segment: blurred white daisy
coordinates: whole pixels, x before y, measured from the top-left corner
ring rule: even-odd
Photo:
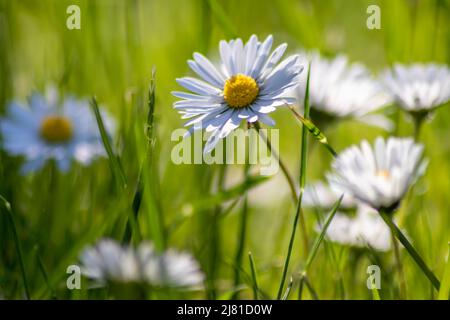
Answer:
[[[378,210],[386,210],[391,211],[396,208],[411,185],[415,183],[416,179],[424,173],[426,168],[427,162],[422,160],[423,146],[415,143],[412,138],[390,138],[386,141],[382,138],[377,138],[373,150],[367,141],[363,141],[360,147],[353,146],[345,150],[334,160],[333,165],[334,173],[327,176],[331,184],[336,184],[343,190],[359,200]]]
[[[60,170],[64,172],[69,170],[73,159],[84,165],[88,165],[96,157],[106,155],[96,121],[86,101],[79,101],[69,97],[59,104],[54,96],[46,98],[38,94],[32,94],[27,107],[15,101],[9,104],[6,116],[0,120],[0,131],[4,150],[13,155],[24,156],[26,161],[22,168],[22,174],[39,170],[48,160],[54,160]],[[113,126],[112,120],[104,114],[105,125],[110,133]]]
[[[313,207],[318,208],[322,210],[327,210],[332,208],[339,199],[342,194],[344,194],[344,197],[339,208],[342,209],[353,209],[356,207],[357,203],[350,195],[346,194],[341,190],[339,190],[339,187],[334,185],[327,185],[321,181],[317,181],[306,186],[304,192],[302,202],[303,207]]]
[[[288,45],[284,44],[279,46],[271,53],[273,39],[270,35],[262,42],[253,34],[245,45],[241,39],[232,40],[228,42],[222,40],[219,45],[221,61],[220,66],[216,67],[205,57],[198,53],[194,53],[193,60],[188,61],[189,66],[202,80],[189,77],[177,79],[178,83],[193,93],[180,92],[176,91],[173,95],[183,100],[175,102],[174,107],[181,114],[183,119],[193,118],[184,125],[191,126],[189,134],[196,130],[204,129],[211,134],[206,144],[204,153],[212,151],[219,140],[226,137],[229,133],[239,126],[243,120],[250,122],[260,121],[268,125],[274,125],[274,121],[267,114],[286,104],[292,104],[295,100],[291,97],[286,96],[287,91],[299,84],[299,76],[303,69],[298,55],[290,56],[278,64]]]
[[[135,283],[146,283],[153,286],[166,287],[190,287],[199,285],[203,282],[204,277],[197,262],[191,255],[170,250],[160,253],[156,251],[151,243],[145,242],[141,243],[136,249],[129,246],[123,246],[113,240],[105,239],[100,241],[95,247],[86,248],[83,252],[80,259],[82,264],[82,273],[87,277],[94,280],[100,284],[104,284],[108,282]]]
[[[362,64],[356,63],[349,64],[347,57],[340,55],[331,59],[324,58],[317,51],[309,54],[302,54],[303,59],[311,61],[309,97],[311,108],[311,118],[316,124],[325,125],[339,119],[355,119],[365,123],[381,127],[387,130],[391,130],[393,125],[389,119],[380,114],[374,114],[372,113],[386,106],[391,103],[391,96],[385,92],[380,84],[372,77],[370,73]],[[296,92],[299,102],[304,100],[305,88],[297,88]],[[303,72],[301,82],[306,83],[307,73]]]
[[[415,113],[426,112],[430,111],[444,104],[450,100],[450,70],[448,66],[429,63],[431,64],[419,64],[405,65],[397,64],[391,69],[384,72],[381,78],[385,86],[391,93],[400,107],[409,112]]]
[[[369,207],[360,204],[354,218],[342,213],[336,213],[336,214],[328,227],[326,234],[327,239],[334,242],[354,247],[364,247],[368,246],[378,251],[388,251],[391,247],[391,235],[390,230],[383,220],[375,210]],[[315,229],[321,230],[320,225]]]

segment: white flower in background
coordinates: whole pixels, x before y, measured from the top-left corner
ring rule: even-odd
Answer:
[[[360,147],[353,146],[343,151],[334,161],[332,165],[335,174],[328,175],[328,180],[357,199],[365,203],[378,210],[393,210],[400,202],[409,188],[425,171],[427,162],[422,160],[423,146],[415,143],[412,138],[390,138],[386,141],[382,138],[377,138],[373,150],[367,141],[363,141]]]
[[[313,207],[318,208],[322,210],[327,210],[332,208],[340,198],[343,193],[344,195],[339,209],[352,209],[356,207],[357,203],[352,197],[340,190],[338,186],[332,185],[327,185],[321,181],[317,181],[306,186],[304,192],[302,202],[303,207]]]
[[[97,157],[106,155],[96,121],[89,107],[88,102],[67,98],[59,105],[55,97],[45,98],[38,94],[34,94],[30,97],[28,106],[24,106],[16,102],[9,103],[6,116],[0,120],[0,130],[3,148],[11,155],[24,156],[26,161],[22,168],[23,173],[38,171],[48,160],[54,160],[60,170],[64,172],[70,169],[72,159],[84,165],[88,165]],[[104,115],[105,125],[110,132],[113,126],[111,119]]]
[[[400,107],[409,112],[428,112],[444,104],[450,100],[450,70],[447,66],[430,63],[431,64],[418,64],[406,65],[396,64],[392,69],[385,71],[381,78],[385,86],[391,93]]]
[[[286,96],[287,91],[299,84],[299,76],[303,69],[298,55],[291,56],[278,64],[288,45],[284,44],[279,46],[271,53],[273,39],[270,35],[262,43],[254,34],[244,46],[242,39],[232,40],[228,42],[221,40],[219,45],[221,61],[220,66],[216,67],[205,57],[198,53],[194,53],[193,60],[188,61],[189,66],[202,80],[189,77],[177,79],[178,83],[193,93],[179,92],[173,92],[173,95],[183,100],[175,102],[174,107],[181,114],[183,119],[193,118],[184,125],[191,126],[189,134],[196,130],[204,129],[211,134],[206,144],[204,153],[212,151],[219,140],[224,138],[244,120],[250,123],[260,121],[268,125],[274,125],[274,121],[267,114],[286,104],[292,104],[295,100]]]
[[[80,258],[82,265],[82,272],[86,277],[97,280],[99,283],[103,283],[112,280],[119,282],[139,282],[141,279],[140,263],[137,258],[137,256],[133,249],[129,247],[121,247],[119,244],[112,240],[102,240],[94,247],[90,247],[84,250]]]
[[[391,247],[391,235],[390,230],[378,213],[378,212],[371,208],[363,205],[360,205],[354,217],[352,217],[342,213],[336,213],[335,216],[328,227],[326,234],[327,239],[334,242],[354,247],[364,247],[368,246],[378,251],[388,251]],[[316,229],[320,231],[321,229],[319,225]]]
[[[198,264],[193,257],[185,253],[181,253],[171,250],[161,253],[156,251],[151,243],[145,242],[141,243],[136,249],[129,246],[123,246],[112,240],[108,239],[103,239],[94,247],[90,247],[84,250],[80,258],[82,265],[82,272],[85,276],[94,280],[100,284],[104,284],[108,282],[135,283],[142,282],[153,286],[168,287],[190,287],[199,285],[204,281],[204,276]]]
[[[356,119],[363,122],[381,127],[387,130],[391,130],[393,125],[389,119],[379,114],[370,114],[380,109],[391,103],[391,96],[385,92],[380,84],[372,77],[370,73],[362,64],[356,63],[350,64],[345,56],[340,55],[332,59],[323,58],[317,51],[310,54],[302,54],[304,60],[311,62],[309,96],[311,108],[311,117],[313,121],[320,123],[322,117],[324,121],[331,121],[343,118]],[[302,102],[304,100],[305,90],[304,85],[296,90],[298,101]],[[306,84],[307,72],[303,72],[301,82]]]
[[[147,249],[139,248],[139,253],[144,267],[143,269],[144,275],[148,282],[154,285],[160,286],[181,287],[190,287],[202,284],[204,277],[197,262],[190,254],[177,252],[173,250],[169,250],[158,256],[153,253],[153,255],[149,254],[149,252],[145,255],[145,251],[148,251],[148,246]]]

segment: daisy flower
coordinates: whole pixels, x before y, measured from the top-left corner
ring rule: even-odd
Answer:
[[[306,60],[311,61],[309,96],[311,108],[311,119],[318,124],[325,124],[341,119],[356,119],[363,122],[381,127],[387,130],[392,129],[392,123],[385,117],[380,114],[370,114],[386,106],[391,102],[391,98],[377,81],[373,79],[369,71],[362,65],[358,63],[349,63],[347,57],[341,55],[331,59],[326,59],[316,52],[309,54],[302,54]],[[297,88],[296,93],[299,101],[303,101],[305,93],[304,88]],[[303,72],[301,81],[306,82],[307,74]]]
[[[386,141],[382,138],[377,138],[373,150],[367,141],[363,141],[360,146],[353,146],[343,151],[334,161],[332,165],[335,173],[328,175],[328,180],[355,198],[379,211],[381,210],[390,212],[397,207],[409,188],[425,171],[427,162],[422,160],[423,146],[419,144],[415,144],[412,138],[390,138]]]
[[[9,104],[6,116],[0,120],[0,132],[4,150],[15,156],[23,156],[26,161],[22,168],[22,173],[34,172],[42,168],[47,161],[54,160],[61,171],[65,172],[69,170],[73,159],[85,166],[89,164],[97,157],[106,155],[96,121],[90,110],[88,102],[67,98],[59,105],[55,97],[45,98],[38,94],[33,94],[30,98],[27,107],[15,101]],[[108,131],[112,131],[113,123],[105,114],[104,118]]]
[[[136,248],[128,246],[122,246],[113,240],[109,239],[102,239],[96,246],[86,248],[81,255],[82,271],[84,275],[100,284],[105,284],[109,282],[130,283],[146,283],[153,286],[168,287],[190,287],[198,285],[202,283],[204,278],[199,266],[192,256],[186,253],[181,253],[171,250],[161,253],[157,252],[152,244],[147,242],[143,242]]]
[[[173,91],[173,95],[183,100],[175,102],[174,107],[181,114],[183,119],[190,119],[184,126],[191,126],[188,135],[195,130],[203,129],[211,134],[207,141],[204,152],[207,153],[214,149],[219,140],[224,138],[245,120],[250,123],[260,121],[268,125],[274,125],[274,121],[267,114],[274,111],[278,107],[293,103],[295,99],[286,96],[287,91],[299,84],[299,76],[303,69],[298,55],[290,56],[278,64],[287,47],[286,43],[281,45],[271,52],[273,37],[269,36],[262,42],[253,34],[245,45],[241,39],[220,42],[219,49],[221,62],[217,67],[205,57],[198,53],[194,53],[193,60],[188,61],[189,66],[201,79],[186,77],[177,79],[178,83],[192,93]]]
[[[328,227],[326,234],[327,240],[352,247],[363,248],[368,246],[378,251],[388,251],[391,247],[391,233],[389,228],[384,222],[377,212],[371,208],[360,204],[354,218],[342,213],[337,213]],[[321,229],[319,225],[316,229],[320,231]]]
[[[418,64],[406,65],[396,64],[392,69],[385,71],[381,78],[385,86],[391,93],[400,107],[406,111],[412,113],[427,113],[444,104],[450,100],[450,70],[447,66],[431,63],[429,64]]]

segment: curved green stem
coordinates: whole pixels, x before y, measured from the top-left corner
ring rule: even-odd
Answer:
[[[390,214],[380,209],[380,214],[383,219],[391,230],[395,236],[402,244],[413,259],[420,268],[424,274],[429,280],[435,289],[439,290],[440,286],[440,282],[415,249],[401,231],[395,224],[392,219]]]
[[[296,203],[298,199],[297,193],[295,185],[294,180],[288,170],[287,167],[278,154],[273,148],[271,143],[270,141],[264,134],[261,130],[261,126],[257,120],[253,125],[255,129],[266,144],[268,149],[273,157],[278,161],[281,169],[288,183],[291,193],[293,201]]]

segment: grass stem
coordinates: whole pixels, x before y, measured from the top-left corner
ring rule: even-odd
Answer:
[[[383,219],[397,239],[399,240],[416,263],[419,267],[423,273],[429,280],[435,289],[439,291],[440,286],[440,282],[434,274],[429,268],[421,257],[412,245],[397,226],[395,224],[392,219],[391,215],[387,212],[380,210],[380,214]]]
[[[254,300],[258,300],[259,284],[258,286],[257,274],[255,265],[252,254],[250,251],[248,254],[250,267],[251,271],[252,279],[253,283],[252,287]]]
[[[297,203],[296,212],[294,217],[294,221],[292,227],[291,235],[288,246],[288,250],[285,261],[283,269],[277,296],[277,300],[281,298],[287,273],[289,266],[292,251],[295,238],[296,231],[302,212],[301,208],[304,189],[306,179],[307,145],[306,131],[305,126],[302,129],[300,169],[300,174],[299,178],[300,182],[300,192]],[[305,118],[309,117],[309,89],[310,67],[308,72],[305,98],[304,102]],[[306,228],[304,228],[303,231],[304,236],[306,237]],[[306,245],[308,242],[307,238],[304,238]],[[302,225],[304,225],[304,218],[303,221]]]
[[[10,203],[2,196],[0,196],[0,200],[3,202],[11,228],[15,244],[16,251],[18,258],[20,266],[26,298],[30,301],[31,297],[29,287],[23,256],[23,254],[20,241],[18,236],[17,229],[14,216],[13,215]]]
[[[403,266],[401,261],[400,252],[398,245],[397,240],[394,234],[391,232],[392,241],[394,249],[394,254],[399,278],[400,286],[400,298],[402,299],[406,299],[406,280],[405,278]]]

